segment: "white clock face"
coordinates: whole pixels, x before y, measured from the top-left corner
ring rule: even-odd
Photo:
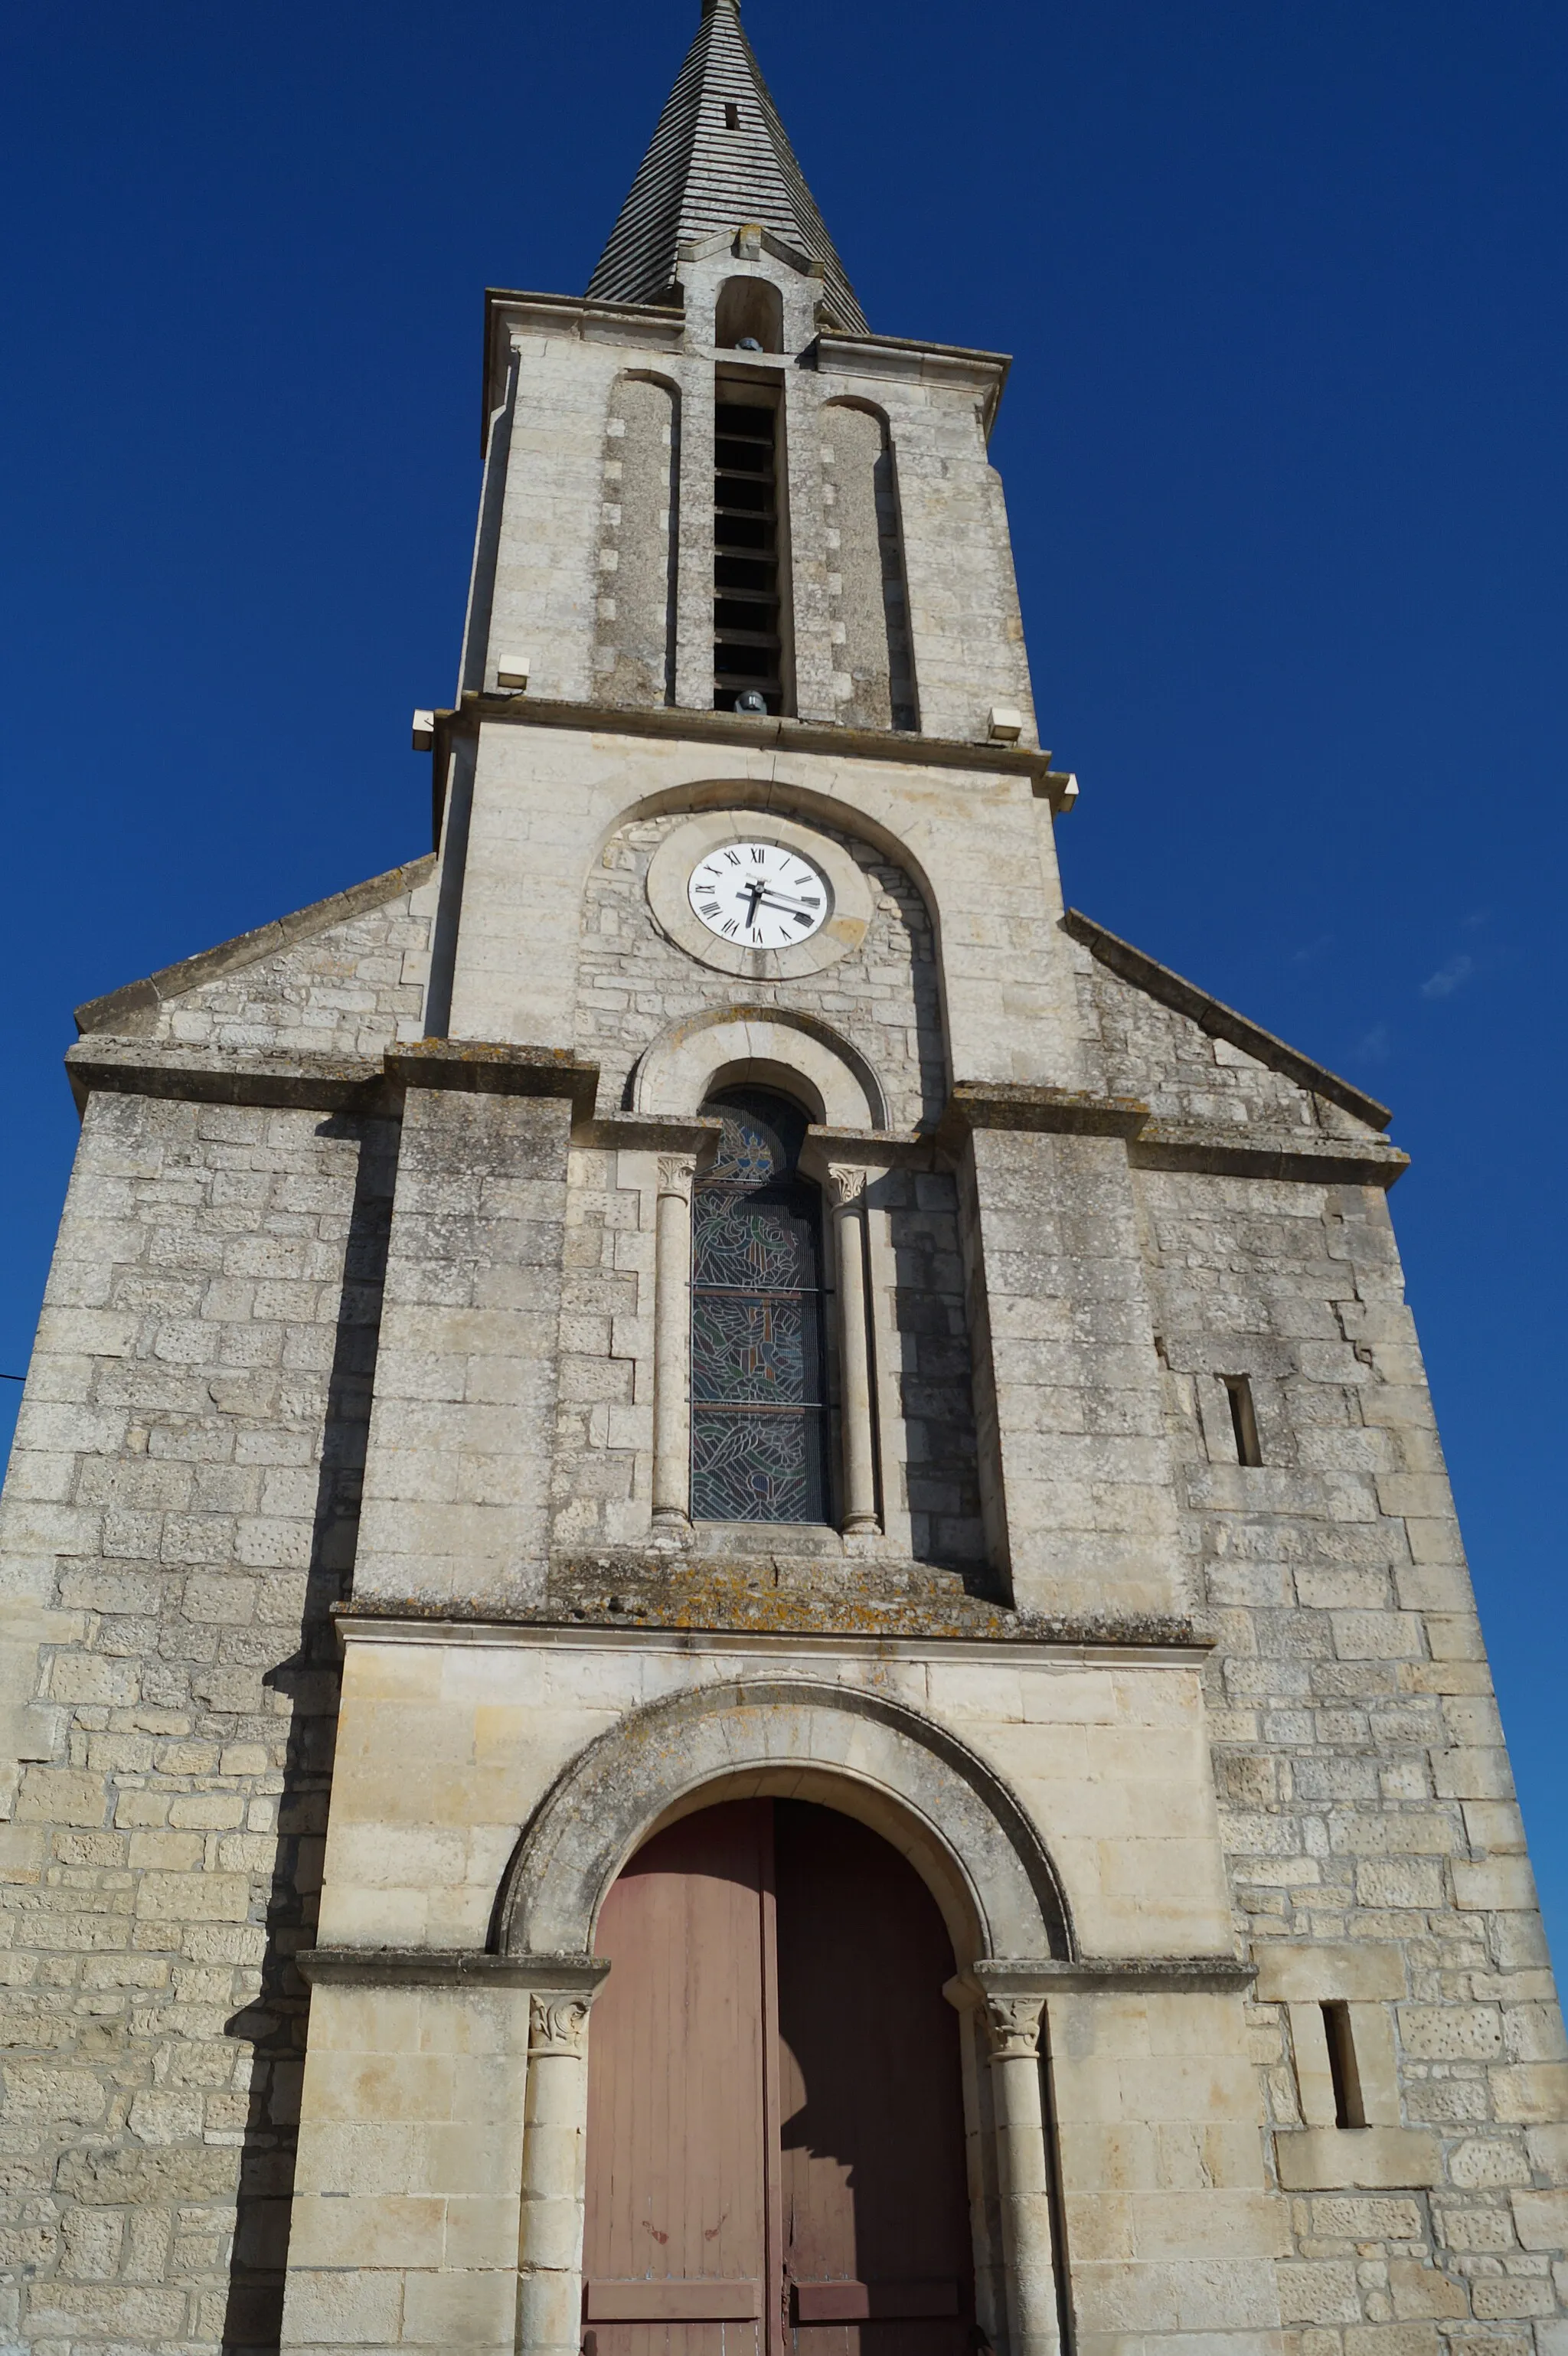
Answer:
[[[777,950],[808,940],[818,932],[831,912],[831,895],[826,879],[814,864],[798,852],[775,844],[739,841],[705,855],[691,874],[688,894],[692,911],[714,936],[741,947]]]

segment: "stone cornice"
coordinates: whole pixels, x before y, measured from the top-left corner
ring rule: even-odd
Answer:
[[[715,1124],[652,1115],[595,1115],[598,1069],[562,1050],[441,1039],[404,1043],[376,1057],[284,1055],[92,1033],[69,1048],[64,1062],[80,1109],[94,1091],[176,1100],[396,1117],[409,1087],[569,1099],[573,1110],[573,1142],[593,1148],[703,1152]],[[817,1158],[881,1168],[947,1166],[974,1130],[1110,1135],[1124,1138],[1134,1166],[1309,1183],[1392,1185],[1409,1165],[1409,1156],[1377,1138],[1339,1140],[1322,1132],[1159,1121],[1136,1099],[1006,1083],[959,1083],[935,1131],[926,1134],[812,1129],[808,1133]]]
[[[967,1132],[976,1130],[1136,1136],[1150,1119],[1149,1106],[1136,1098],[1102,1096],[1051,1087],[1008,1083],[957,1082],[936,1130],[937,1141],[949,1151],[957,1150]]]
[[[439,841],[452,744],[486,724],[560,729],[599,735],[651,738],[742,751],[833,756],[845,761],[894,762],[914,768],[938,768],[1028,779],[1034,793],[1057,806],[1068,793],[1068,776],[1051,769],[1049,750],[996,742],[951,740],[767,715],[755,716],[667,706],[618,707],[538,699],[524,691],[465,691],[458,706],[433,712],[432,812],[435,837]]]
[[[78,1041],[64,1059],[79,1108],[96,1091],[188,1101],[362,1114],[396,1114],[410,1087],[569,1099],[579,1116],[592,1115],[597,1089],[597,1067],[577,1062],[569,1053],[493,1043],[432,1040],[411,1043],[389,1050],[381,1057],[263,1055],[252,1050],[95,1036]]]
[[[304,1977],[313,1986],[465,1987],[506,1987],[592,1996],[607,1976],[611,1966],[606,1959],[583,1954],[505,1954],[475,1950],[438,1950],[327,1945],[302,1951],[293,1958]]]
[[[676,353],[686,350],[686,314],[677,305],[631,304],[533,291],[491,288],[485,294],[485,425],[497,402],[506,368],[506,353],[514,334],[556,337]],[[901,337],[825,328],[792,364],[823,372],[975,389],[985,396],[984,425],[989,435],[1011,367],[1010,355]],[[808,274],[820,274],[820,265],[807,262]],[[765,240],[778,252],[780,241]],[[767,355],[776,367],[781,356]],[[798,265],[807,258],[790,256]],[[729,231],[718,242],[729,243]]]
[[[598,1066],[580,1062],[568,1051],[485,1042],[429,1038],[389,1050],[384,1058],[387,1079],[396,1090],[418,1087],[470,1093],[570,1098],[578,1118],[591,1118],[597,1097]]]
[[[1129,1142],[1129,1158],[1136,1167],[1311,1183],[1392,1186],[1410,1165],[1410,1156],[1382,1141],[1339,1139],[1317,1130],[1263,1130],[1253,1128],[1233,1130],[1218,1123],[1172,1123],[1151,1118]]]
[[[720,1567],[631,1547],[551,1568],[548,1596],[510,1608],[503,1602],[362,1596],[333,1608],[333,1619],[342,1638],[383,1634],[410,1641],[453,1641],[606,1640],[657,1645],[720,1640],[741,1650],[868,1646],[877,1653],[985,1652],[999,1646],[1064,1652],[1076,1658],[1175,1655],[1199,1662],[1213,1647],[1213,1634],[1189,1619],[1157,1615],[1072,1619],[1027,1616],[964,1594],[943,1595],[915,1572],[909,1592],[894,1593],[886,1579],[844,1579],[844,1564],[792,1563],[789,1580],[776,1584],[767,1561]]]
[[[911,339],[825,330],[803,359],[813,362],[820,371],[891,381],[937,384],[976,391],[983,395],[983,429],[988,440],[1011,367],[1009,356],[967,348],[924,344]]]
[[[1245,1992],[1254,1980],[1255,1965],[1232,1955],[1212,1954],[1187,1956],[1144,1956],[1056,1958],[979,1958],[956,1983],[984,1996],[1048,1997],[1056,1993],[1094,1993]]]
[[[715,1118],[693,1119],[653,1113],[613,1113],[580,1120],[572,1131],[573,1145],[603,1151],[650,1151],[662,1153],[700,1155],[717,1145],[723,1124]]]
[[[1180,1124],[1159,1119],[1138,1099],[1015,1084],[958,1083],[935,1132],[936,1142],[949,1155],[960,1151],[965,1137],[973,1130],[1112,1135],[1126,1140],[1129,1159],[1135,1167],[1309,1183],[1392,1186],[1409,1166],[1409,1156],[1380,1138],[1339,1138],[1322,1130],[1198,1121]]]

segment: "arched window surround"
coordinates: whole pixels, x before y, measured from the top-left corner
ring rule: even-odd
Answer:
[[[799,1107],[810,1125],[841,1132],[840,1139],[808,1138],[799,1167],[821,1193],[824,1298],[830,1444],[823,1508],[846,1537],[875,1537],[882,1527],[876,1400],[877,1377],[867,1194],[883,1166],[874,1139],[886,1116],[873,1074],[825,1024],[806,1017],[792,1023],[758,1008],[676,1029],[648,1051],[637,1076],[636,1108],[689,1119],[718,1091],[742,1086],[772,1089]],[[693,1194],[706,1153],[660,1153],[656,1215],[655,1418],[652,1515],[656,1531],[682,1532],[692,1526],[692,1373],[690,1323]]]
[[[693,1521],[826,1522],[831,1508],[826,1312],[827,1304],[820,1190],[799,1167],[808,1117],[787,1095],[754,1082],[711,1090],[700,1111],[722,1124],[715,1152],[693,1180],[689,1323],[691,1416],[690,1512]]]

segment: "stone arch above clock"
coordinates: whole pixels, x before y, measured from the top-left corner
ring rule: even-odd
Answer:
[[[892,1129],[910,1131],[934,1124],[946,1100],[949,1083],[934,930],[923,896],[908,872],[890,855],[848,831],[750,809],[739,802],[734,809],[648,816],[626,821],[608,839],[590,877],[582,904],[574,1045],[578,1054],[600,1067],[600,1109],[630,1108],[637,1066],[656,1042],[681,1023],[715,1020],[737,1006],[825,1019],[869,1066]],[[730,839],[783,841],[813,859],[833,886],[834,919],[811,940],[779,955],[724,957],[725,946],[698,924],[686,901],[688,869],[703,852]]]

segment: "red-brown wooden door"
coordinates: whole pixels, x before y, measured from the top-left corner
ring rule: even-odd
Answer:
[[[954,1967],[951,1945],[929,1892],[900,1854],[856,1822],[807,1803],[755,1801],[709,1808],[656,1835],[632,1860],[605,1901],[596,1944],[614,1966],[594,2009],[591,2037],[583,2318],[597,2356],[957,2356],[969,2345],[972,2286],[956,2019],[940,1992]]]

